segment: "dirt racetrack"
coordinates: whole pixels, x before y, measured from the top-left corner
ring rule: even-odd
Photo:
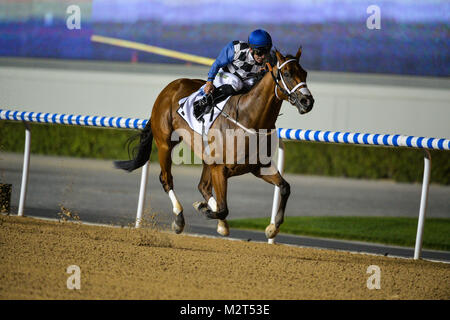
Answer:
[[[264,299],[450,299],[450,264],[323,250],[278,245],[171,234],[149,228],[140,229],[94,226],[78,223],[49,221],[0,215],[0,299],[186,299],[190,300],[205,299]],[[66,272],[69,265],[80,266],[81,289],[72,291],[67,288],[67,280],[71,275]],[[380,289],[367,289],[367,282],[370,275],[366,270],[372,264],[380,267]]]

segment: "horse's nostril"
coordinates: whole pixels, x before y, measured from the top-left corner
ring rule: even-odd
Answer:
[[[303,105],[307,105],[308,101],[306,98],[302,98],[300,101],[301,104]]]

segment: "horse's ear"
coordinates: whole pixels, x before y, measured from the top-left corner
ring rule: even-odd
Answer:
[[[284,56],[277,50],[275,52],[277,59],[277,60],[281,62],[285,60]]]
[[[298,51],[295,58],[297,59],[297,62],[300,58],[302,53],[302,48],[301,46],[298,50]]]

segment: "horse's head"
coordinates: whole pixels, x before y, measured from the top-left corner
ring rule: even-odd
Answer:
[[[278,51],[275,51],[277,62],[273,69],[276,73],[275,80],[276,84],[275,89],[275,93],[278,98],[288,101],[297,108],[300,114],[304,114],[310,111],[314,104],[314,99],[306,84],[307,72],[303,69],[299,63],[299,61],[302,51],[300,47],[295,57],[290,55],[284,56]]]

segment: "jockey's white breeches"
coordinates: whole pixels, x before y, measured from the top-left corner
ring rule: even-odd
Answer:
[[[243,87],[243,83],[241,79],[237,76],[231,73],[227,72],[224,72],[221,68],[214,79],[213,84],[216,88],[226,84],[231,85],[236,92],[242,89]]]

